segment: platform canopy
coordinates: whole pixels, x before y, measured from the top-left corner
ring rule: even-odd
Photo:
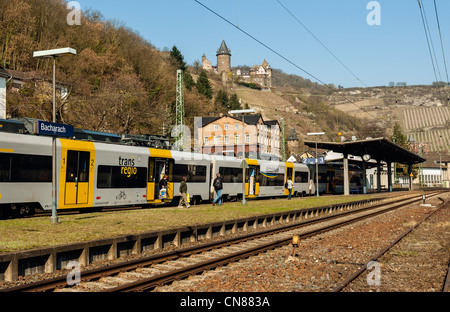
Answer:
[[[381,161],[388,163],[398,163],[411,165],[425,162],[426,160],[418,155],[407,150],[395,144],[384,138],[378,138],[376,139],[370,139],[347,142],[317,142],[317,146],[320,149],[331,150],[337,153],[341,153],[345,155],[350,155],[363,157],[365,155],[370,155],[370,159]],[[315,148],[316,142],[314,141],[305,141],[304,144],[309,147]]]
[[[331,150],[336,153],[341,153],[345,156],[343,157],[344,173],[344,195],[350,195],[350,186],[348,164],[349,162],[348,155],[358,156],[362,158],[363,185],[364,193],[366,193],[367,184],[366,177],[366,167],[370,164],[367,162],[375,160],[377,164],[377,179],[378,191],[381,192],[381,162],[387,162],[387,168],[388,188],[392,193],[392,163],[398,163],[408,165],[409,180],[410,190],[412,190],[412,166],[419,163],[423,163],[427,160],[418,155],[407,150],[395,144],[384,138],[379,138],[375,139],[369,139],[357,141],[343,142],[324,142],[308,141],[304,142],[305,145],[312,148],[315,147],[326,150]]]

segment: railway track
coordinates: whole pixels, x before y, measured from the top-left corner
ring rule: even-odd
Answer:
[[[416,224],[397,237],[394,241],[382,250],[368,261],[349,277],[333,290],[333,292],[341,292],[354,281],[364,272],[370,268],[384,255],[388,252],[402,240],[406,237],[425,222],[431,217],[437,213],[442,209],[450,207],[450,203],[446,203],[443,199],[439,198],[441,202],[441,204],[437,209],[433,211]],[[450,274],[450,266],[444,283],[442,287],[442,292],[449,292]]]
[[[66,276],[3,290],[7,292],[17,291],[26,292],[71,291],[100,291],[105,292],[150,291],[156,287],[192,276],[214,268],[291,243],[293,235],[299,235],[300,239],[308,237],[396,209],[416,203],[422,200],[421,195],[412,198],[401,200],[396,203],[380,204],[353,211],[346,212],[307,221],[261,232],[221,241],[175,251],[105,267],[80,273],[80,282],[70,288]],[[430,193],[427,197],[436,196],[440,193]]]

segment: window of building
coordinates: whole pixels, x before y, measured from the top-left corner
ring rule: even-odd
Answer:
[[[219,131],[219,126],[218,125],[214,125],[214,131]]]
[[[250,135],[248,134],[247,133],[245,139],[246,143],[250,143]]]
[[[239,144],[239,135],[236,135],[235,138],[235,144]]]
[[[239,130],[239,125],[237,122],[235,125],[235,130]]]
[[[224,140],[225,142],[223,143],[228,144],[229,144],[229,137],[227,134],[224,138]]]
[[[205,136],[204,139],[204,145],[208,145],[209,141],[209,137]]]

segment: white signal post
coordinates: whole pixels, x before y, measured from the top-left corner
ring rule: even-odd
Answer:
[[[246,167],[245,148],[245,132],[244,127],[245,129],[245,124],[244,119],[246,114],[256,113],[256,111],[252,109],[248,109],[250,110],[234,110],[227,112],[231,115],[243,114],[242,115],[242,158],[243,156],[242,163],[243,176],[242,189],[242,205],[246,205],[245,192],[245,171]]]
[[[65,55],[75,55],[77,54],[75,49],[68,47],[67,48],[48,50],[40,51],[36,51],[32,54],[34,58],[43,59],[53,59],[53,117],[52,119],[53,123],[56,123],[56,58],[61,57]],[[54,135],[52,138],[52,210],[51,223],[56,224],[60,222],[57,213],[56,181],[57,177],[56,172],[56,139]]]
[[[316,165],[316,189],[317,197],[319,197],[319,182],[318,165],[318,154],[317,141],[317,137],[315,142],[316,150],[316,157],[315,161]],[[326,134],[323,132],[319,132],[321,133],[309,133],[306,135],[311,136],[322,136]]]

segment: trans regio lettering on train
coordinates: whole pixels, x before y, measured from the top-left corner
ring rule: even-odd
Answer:
[[[132,176],[137,174],[137,169],[135,166],[135,160],[133,159],[123,158],[119,156],[119,164],[121,167],[121,173],[122,175],[126,175],[128,178]]]

